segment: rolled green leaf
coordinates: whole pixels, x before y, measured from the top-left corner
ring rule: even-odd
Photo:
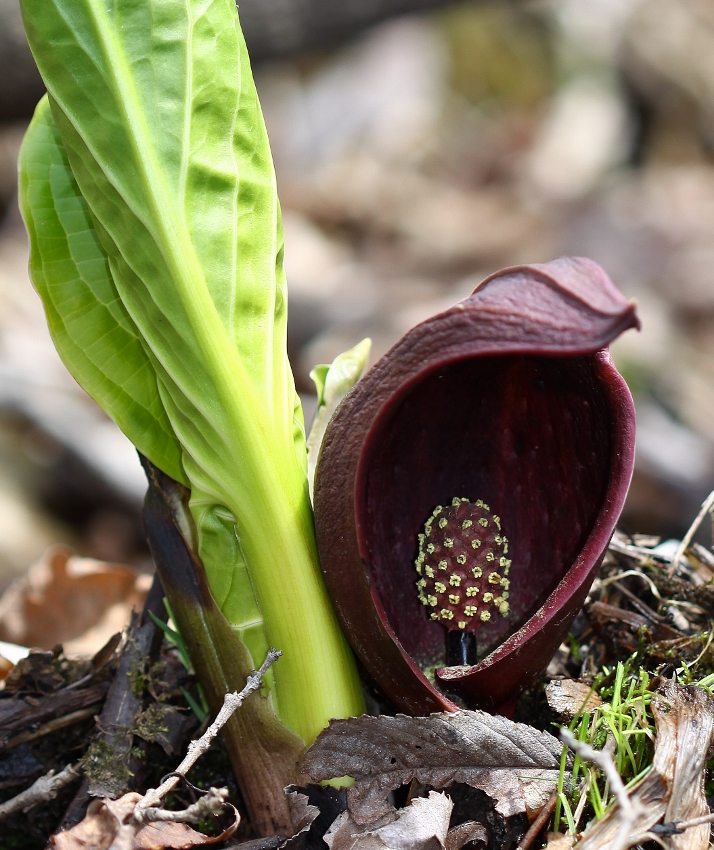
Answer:
[[[315,473],[323,438],[330,420],[342,400],[360,379],[366,370],[371,346],[371,339],[365,338],[354,347],[338,355],[331,364],[321,364],[313,368],[310,373],[317,392],[317,408],[307,441],[308,459],[308,477],[311,497],[312,499]]]
[[[286,301],[280,216],[270,151],[233,0],[156,0],[101,2],[94,0],[23,0],[22,10],[29,41],[49,93],[29,129],[21,155],[21,205],[31,237],[31,275],[43,299],[57,349],[78,381],[113,416],[132,442],[161,470],[189,487],[198,548],[213,596],[257,665],[270,644],[285,652],[271,679],[271,698],[278,719],[309,743],[331,718],[360,713],[363,703],[353,659],[335,619],[318,566],[308,492],[302,416],[286,354]]]
[[[181,451],[159,396],[156,374],[146,353],[139,333],[116,291],[105,252],[99,242],[86,202],[78,190],[49,108],[48,100],[45,96],[40,102],[22,149],[20,168],[21,203],[32,246],[30,269],[33,282],[42,298],[52,337],[65,363],[81,385],[92,389],[96,399],[145,454],[156,458],[158,465],[176,479],[184,481]]]

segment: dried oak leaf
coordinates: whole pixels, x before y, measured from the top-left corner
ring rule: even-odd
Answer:
[[[289,850],[324,850],[323,837],[331,825],[346,810],[345,791],[315,784],[310,784],[305,786],[286,786],[285,791],[288,801],[294,834],[277,846],[281,848],[289,848]]]
[[[93,641],[72,647],[73,653],[91,655],[105,643],[109,636],[122,628],[128,621],[132,607],[141,607],[147,591],[146,580],[128,566],[79,557],[67,546],[51,547],[24,575],[9,586],[0,599],[0,640],[49,650],[58,643],[66,644],[92,630],[96,632]],[[104,628],[98,628],[105,621]]]
[[[414,798],[410,805],[389,814],[370,827],[360,824],[347,812],[341,814],[323,838],[330,850],[444,850],[453,803],[446,795],[432,791],[427,798]]]
[[[570,720],[578,714],[585,711],[592,711],[602,703],[601,699],[589,684],[575,679],[553,679],[546,687],[545,691],[549,707],[563,719]]]
[[[141,795],[132,791],[117,800],[96,800],[89,804],[85,818],[78,824],[70,829],[52,836],[50,845],[58,850],[108,850],[117,836],[120,826],[132,813]],[[200,833],[183,823],[159,822],[144,825],[135,836],[133,842],[133,850],[187,850],[191,848],[219,842],[229,837],[233,830],[224,831],[220,836],[209,837]]]
[[[332,721],[306,753],[302,770],[316,781],[347,775],[356,780],[347,793],[348,810],[357,824],[372,823],[394,811],[386,799],[390,792],[416,779],[420,783],[439,790],[457,782],[480,789],[495,801],[495,810],[505,817],[540,809],[555,788],[563,745],[550,734],[526,725],[478,711],[460,711],[413,718],[404,715],[354,718]]]

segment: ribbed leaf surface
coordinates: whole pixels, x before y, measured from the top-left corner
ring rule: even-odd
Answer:
[[[86,202],[79,191],[49,109],[48,99],[42,98],[23,146],[21,166],[21,198],[32,245],[31,268],[32,279],[43,300],[52,337],[67,367],[82,385],[91,388],[97,401],[113,417],[142,453],[155,458],[158,465],[179,482],[184,479],[180,448],[160,399],[155,373],[138,332],[116,292],[106,255],[98,240]]]
[[[233,0],[21,0],[28,39],[48,90],[51,114],[42,106],[22,150],[23,207],[32,239],[32,267],[61,355],[82,385],[114,416],[130,438],[157,467],[189,486],[199,549],[216,600],[259,664],[269,644],[286,650],[272,690],[278,717],[309,741],[331,716],[359,712],[362,702],[351,658],[333,614],[318,566],[308,493],[302,417],[286,353],[286,301],[280,216],[270,151]]]

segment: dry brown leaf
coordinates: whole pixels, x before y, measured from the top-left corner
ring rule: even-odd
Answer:
[[[320,810],[317,806],[310,804],[308,796],[300,791],[294,786],[288,786],[285,790],[288,801],[294,834],[279,846],[293,850],[302,850],[306,845],[309,831],[313,823],[320,814]]]
[[[490,842],[490,837],[488,832],[482,824],[472,821],[468,821],[450,829],[447,834],[445,844],[446,850],[457,850],[466,845],[473,847],[477,845],[481,845],[488,846]]]
[[[562,744],[551,735],[528,726],[482,712],[465,710],[416,718],[397,716],[363,717],[332,721],[306,754],[302,769],[317,782],[347,774],[357,780],[347,793],[348,809],[357,824],[370,824],[394,811],[386,799],[390,792],[416,779],[419,783],[440,789],[459,782],[482,790],[496,801],[496,809],[504,818],[538,807],[543,796],[551,796],[557,780]]]
[[[0,681],[4,680],[15,666],[12,661],[1,655],[0,656]]]
[[[128,621],[131,607],[141,607],[148,588],[134,570],[125,565],[105,563],[97,560],[77,557],[69,547],[57,546],[47,551],[41,560],[30,568],[26,575],[12,584],[0,598],[0,640],[27,646],[50,649],[59,643],[66,643],[85,634],[89,629],[95,629],[106,614],[117,606],[121,609],[93,643],[85,648],[89,654],[98,649],[111,634],[121,629]]]
[[[548,832],[546,842],[546,850],[571,850],[575,841],[575,836],[567,834],[551,832]]]
[[[54,835],[50,838],[50,845],[61,850],[107,850],[117,833],[121,821],[133,811],[136,803],[141,796],[136,793],[131,793],[107,805],[103,801],[95,800],[88,807],[86,815],[80,823],[70,829]]]
[[[348,812],[344,812],[334,821],[327,833],[323,836],[323,840],[331,850],[385,850],[384,842],[372,832],[370,826],[357,824]],[[389,818],[383,819],[389,821]]]
[[[665,704],[661,710],[668,711],[668,717],[674,714],[678,721],[676,758],[669,801],[664,817],[665,822],[682,822],[697,818],[710,812],[705,793],[705,768],[714,733],[714,701],[705,690],[691,686],[683,688],[668,682],[657,689],[671,707]],[[709,844],[710,823],[687,829],[681,834],[671,836],[668,843],[673,850],[706,850]]]
[[[85,818],[78,824],[70,829],[52,836],[49,844],[59,850],[108,850],[116,836],[120,826],[133,811],[141,795],[132,791],[117,800],[95,800],[89,805]],[[212,838],[201,834],[185,824],[167,822],[165,823],[151,823],[142,827],[134,838],[133,850],[188,850],[188,848],[212,844],[229,837],[230,831]]]
[[[418,797],[413,799],[410,805],[392,812],[376,824],[368,828],[358,823],[346,812],[339,816],[323,839],[331,850],[444,850],[453,804],[448,796],[432,791],[427,798]]]
[[[138,575],[131,591],[125,599],[109,607],[104,611],[96,624],[76,638],[64,642],[63,648],[67,656],[89,658],[115,633],[124,631],[130,622],[132,611],[141,611],[152,579],[149,575]]]
[[[230,836],[230,832],[225,832],[218,836],[210,837],[201,834],[185,824],[168,822],[166,823],[156,823],[145,825],[136,836],[134,844],[134,850],[182,850],[188,848],[213,844],[223,841]]]
[[[598,694],[593,691],[592,686],[574,679],[555,679],[548,683],[545,690],[548,704],[552,710],[562,718],[568,720],[572,719],[575,715],[585,711],[592,711],[603,702]]]
[[[107,850],[116,834],[117,828],[116,818],[98,801],[90,803],[86,815],[80,823],[68,830],[53,835],[50,839],[50,846],[55,847],[59,850]]]

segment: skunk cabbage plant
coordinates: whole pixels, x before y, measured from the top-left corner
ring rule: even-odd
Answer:
[[[230,640],[240,641],[244,662],[257,668],[271,645],[284,653],[267,678],[273,715],[295,741],[309,744],[331,718],[360,714],[363,700],[353,658],[330,605],[318,563],[309,493],[302,415],[286,353],[286,296],[282,260],[282,235],[274,171],[234,0],[21,0],[27,37],[50,96],[41,101],[23,144],[20,163],[21,204],[31,241],[31,275],[44,303],[53,340],[71,373],[113,418],[153,466],[190,491],[190,513],[183,535],[195,543],[217,609],[228,625],[224,644],[214,647],[221,666],[236,664]],[[277,788],[297,778],[296,768],[273,777]],[[255,792],[252,813],[267,804]]]
[[[320,559],[337,613],[354,650],[380,687],[399,709],[416,714],[454,708],[453,694],[469,706],[507,711],[520,690],[545,668],[583,602],[619,517],[632,474],[634,447],[634,409],[627,386],[613,365],[606,346],[624,330],[639,325],[633,309],[597,264],[582,258],[565,258],[546,264],[511,268],[489,277],[465,300],[413,329],[375,365],[343,401],[328,427],[317,468],[314,506]]]

